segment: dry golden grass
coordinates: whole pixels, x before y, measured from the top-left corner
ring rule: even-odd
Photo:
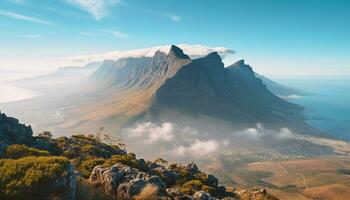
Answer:
[[[147,184],[142,190],[135,198],[135,200],[155,200],[159,189],[158,188],[158,187],[152,184]]]
[[[346,186],[339,184],[331,184],[333,185],[328,185],[324,186],[309,188],[311,189],[304,190],[304,193],[314,199],[331,200],[348,200],[350,197],[350,188]]]
[[[263,178],[260,179],[280,188],[273,188],[271,193],[283,199],[292,199],[289,197],[293,196],[293,199],[309,199],[336,200],[349,199],[350,195],[349,178],[348,176],[337,171],[339,169],[350,169],[349,161],[345,158],[338,157],[338,158],[330,157],[331,158],[300,160],[280,161],[271,161],[250,163],[246,166],[248,170],[255,171],[263,171],[272,173],[272,176]]]
[[[114,199],[114,197],[106,195],[100,187],[96,187],[96,185],[91,184],[89,181],[83,178],[78,177],[77,182],[77,187],[76,196],[77,200],[109,200]]]

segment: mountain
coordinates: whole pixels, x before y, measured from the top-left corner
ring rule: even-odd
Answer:
[[[264,76],[257,73],[255,73],[256,78],[260,78],[269,90],[276,95],[284,99],[288,99],[288,97],[291,97],[296,95],[300,96],[305,95],[307,95],[307,93],[300,90],[285,86],[274,81]]]
[[[175,118],[166,118],[161,113],[175,113],[186,116],[204,116],[213,117],[228,122],[238,129],[254,126],[258,123],[263,123],[265,127],[276,129],[285,127],[298,132],[312,134],[319,131],[312,128],[305,121],[302,107],[285,101],[271,92],[260,78],[258,78],[250,66],[245,64],[243,60],[237,62],[225,68],[219,55],[214,52],[204,57],[193,60],[179,48],[173,45],[168,54],[158,51],[151,57],[123,58],[116,61],[109,60],[104,62],[89,78],[94,88],[91,93],[96,96],[92,104],[87,104],[79,108],[79,112],[86,112],[85,119],[101,121],[112,119],[121,126],[136,119],[147,119],[159,121],[173,120]]]

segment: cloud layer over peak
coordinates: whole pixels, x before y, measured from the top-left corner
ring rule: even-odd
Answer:
[[[132,50],[119,51],[119,50],[89,55],[85,55],[69,57],[65,59],[69,64],[82,65],[92,62],[98,61],[99,62],[106,60],[116,60],[121,58],[134,57],[152,57],[158,50],[165,53],[169,52],[171,45],[165,45],[163,46],[157,46],[149,48],[136,49]],[[234,54],[235,52],[231,49],[224,47],[212,47],[201,45],[178,44],[180,45],[176,45],[181,48],[184,52],[192,58],[196,58],[204,56],[212,52],[218,52],[223,59],[225,56]]]

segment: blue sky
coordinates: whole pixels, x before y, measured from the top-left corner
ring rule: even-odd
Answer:
[[[295,75],[316,76],[350,76],[350,1],[312,0],[241,0],[156,0],[68,0],[43,1],[38,0],[0,0],[0,69],[39,70],[58,67],[61,63],[52,61],[58,58],[103,52],[114,50],[123,50],[150,47],[160,45],[185,43],[190,44],[200,44],[215,47],[220,46],[232,49],[237,52],[231,62],[243,58],[257,71],[263,74],[274,76],[291,76]]]

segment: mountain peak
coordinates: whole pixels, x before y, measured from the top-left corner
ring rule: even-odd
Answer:
[[[183,50],[178,47],[174,45],[172,45],[170,49],[169,54],[170,56],[177,57],[183,59],[190,59],[190,57],[188,55],[184,54]]]
[[[243,59],[239,60],[230,66],[231,67],[237,67],[246,66],[245,61],[246,60]]]
[[[219,59],[221,60],[221,58],[217,52],[213,52],[211,53],[210,53],[206,56],[204,57],[206,58]]]

